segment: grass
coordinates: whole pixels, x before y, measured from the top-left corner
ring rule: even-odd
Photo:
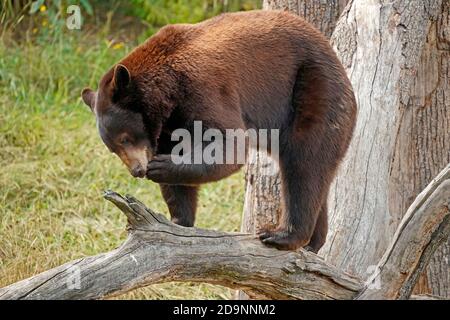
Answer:
[[[89,85],[94,87],[102,74],[132,48],[133,44],[113,48],[104,38],[86,37],[75,32],[69,36],[62,34],[43,44],[35,41],[27,41],[19,45],[0,41],[0,287],[9,284],[76,258],[96,254],[113,249],[120,245],[126,237],[124,215],[102,198],[102,190],[109,189],[134,195],[153,209],[168,214],[156,183],[132,178],[119,159],[109,153],[100,140],[95,128],[95,120],[88,108],[83,105],[79,97],[82,87]],[[243,201],[244,177],[242,172],[218,183],[206,185],[201,191],[198,214],[197,226],[205,228],[232,231],[239,230]],[[229,299],[232,291],[222,287],[204,284],[170,283],[143,288],[119,297],[129,299]]]

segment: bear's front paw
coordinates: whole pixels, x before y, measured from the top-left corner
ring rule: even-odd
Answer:
[[[147,164],[147,169],[146,178],[158,183],[168,183],[172,182],[173,178],[173,169],[175,165],[172,160],[170,155],[157,155]]]
[[[270,231],[266,230],[259,233],[259,238],[265,245],[269,246],[274,247],[280,250],[295,250],[306,245],[308,242],[308,240],[302,240],[297,233],[284,230]]]

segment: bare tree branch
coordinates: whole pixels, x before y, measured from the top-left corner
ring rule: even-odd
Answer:
[[[362,282],[325,263],[320,257],[305,251],[292,252],[280,251],[263,246],[254,236],[243,234],[235,234],[181,227],[170,222],[162,215],[153,212],[131,196],[124,198],[113,192],[108,192],[105,197],[112,202],[127,215],[129,223],[129,238],[119,249],[107,253],[74,261],[4,288],[0,290],[0,299],[97,299],[119,294],[141,287],[157,283],[175,281],[188,281],[207,282],[245,290],[252,298],[291,299],[351,299],[362,287]],[[79,289],[74,289],[77,275],[79,275]]]
[[[446,169],[419,195],[407,212],[398,229],[393,242],[379,263],[376,271],[365,285],[358,279],[339,270],[316,255],[302,250],[296,252],[280,251],[263,246],[254,236],[240,233],[228,233],[192,228],[185,228],[169,222],[163,215],[154,213],[133,197],[123,197],[111,191],[106,193],[105,198],[112,202],[129,218],[129,237],[121,247],[110,252],[73,261],[7,287],[0,289],[0,299],[97,299],[120,294],[137,288],[157,283],[176,281],[187,281],[206,282],[243,290],[252,298],[283,299],[408,299],[421,272],[425,267],[434,251],[450,235],[450,164]]]
[[[359,299],[408,299],[422,272],[425,268],[436,249],[449,238],[450,230],[450,163],[427,187],[416,199],[408,210],[398,228],[391,244],[380,261],[375,272],[368,281],[371,285],[367,286],[360,294]]]

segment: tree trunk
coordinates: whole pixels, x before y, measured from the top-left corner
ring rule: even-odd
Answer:
[[[359,111],[357,127],[349,153],[337,176],[329,199],[331,232],[322,253],[330,262],[352,273],[363,277],[370,273],[391,240],[405,210],[424,186],[430,182],[434,175],[450,162],[450,117],[449,54],[450,34],[448,1],[413,1],[399,0],[391,2],[368,0],[357,0],[352,2],[339,22],[333,35],[332,42],[347,71],[356,92]],[[421,281],[421,291],[427,292],[427,283],[433,294],[449,296],[448,244],[439,249],[427,270],[428,280]]]
[[[449,55],[450,45],[449,2],[445,0],[411,1],[351,0],[336,26],[332,42],[353,83],[359,107],[358,123],[349,152],[332,187],[329,200],[330,216],[330,232],[325,247],[320,251],[326,260],[304,251],[284,252],[265,247],[251,235],[231,234],[176,226],[133,199],[111,194],[107,195],[128,217],[130,228],[129,238],[122,247],[112,252],[75,261],[14,284],[0,290],[0,299],[23,298],[100,298],[154,283],[169,281],[199,281],[220,284],[245,291],[253,298],[340,299],[407,299],[424,269],[427,275],[418,286],[420,291],[431,289],[433,293],[444,296],[449,294],[448,246],[441,245],[448,238],[450,231],[450,164],[450,160]],[[247,186],[243,229],[253,233],[262,226],[277,224],[279,211],[279,179],[269,158],[262,154],[252,154],[247,171]],[[286,1],[288,8],[315,8],[322,17],[332,17],[321,5],[300,1]],[[445,170],[414,200],[419,191],[445,165]],[[81,273],[80,283],[70,286],[76,269]],[[282,1],[266,1],[266,7]],[[347,271],[359,277],[350,276],[341,270]],[[418,297],[432,299],[431,295]]]
[[[303,17],[324,33],[328,38],[332,35],[337,21],[348,0],[327,0],[323,1],[313,0],[263,0],[263,6],[265,9],[278,10],[286,10],[297,14]]]
[[[128,238],[121,247],[110,252],[70,262],[30,278],[0,289],[0,299],[98,299],[117,295],[141,287],[157,283],[176,281],[188,281],[207,282],[246,290],[252,298],[277,299],[351,299],[365,287],[360,280],[341,272],[314,254],[304,251],[294,252],[278,250],[264,246],[259,240],[250,234],[229,233],[182,227],[167,220],[165,216],[154,212],[132,197],[123,197],[109,190],[105,197],[116,205],[128,218]],[[434,212],[429,212],[424,216],[434,219]]]
[[[329,220],[330,230],[327,242],[320,253],[331,263],[365,279],[374,271],[377,263],[393,238],[395,231],[407,208],[420,191],[450,160],[450,93],[449,88],[450,76],[449,55],[450,43],[449,2],[440,0],[427,2],[400,0],[389,2],[378,0],[352,0],[346,7],[333,35],[332,43],[347,71],[354,88],[359,108],[358,121],[353,141],[332,187],[329,198]],[[253,232],[271,221],[276,225],[279,214],[279,180],[276,175],[269,175],[257,171],[260,166],[272,162],[266,156],[252,154],[249,158],[258,159],[257,165],[247,167],[248,178],[242,231]],[[310,1],[266,0],[263,5],[267,9],[287,9],[302,15],[306,12],[306,18],[328,34],[342,6],[341,2],[330,0],[328,8],[324,2]],[[438,249],[418,286],[418,292],[430,292],[436,295],[449,296],[449,243]],[[264,218],[260,220],[256,213],[261,213]],[[277,202],[268,204],[266,198]]]
[[[410,152],[414,160],[410,160],[413,168],[422,168],[411,177],[407,176],[403,179],[412,194],[415,194],[429,182],[435,174],[450,161],[450,1],[442,1],[442,7],[435,20],[431,23],[420,59],[417,76],[414,80],[414,93],[411,97],[411,101],[407,116],[413,127],[412,131],[417,133],[416,137],[400,150],[403,154]],[[450,297],[450,237],[446,244],[438,248],[429,264],[423,281],[419,282],[417,291],[421,293],[431,293],[439,296]],[[412,199],[402,197],[399,201],[399,209],[408,206]],[[426,158],[434,160],[426,162]],[[424,281],[426,286],[421,285]]]
[[[277,225],[281,214],[281,204],[280,199],[281,193],[280,178],[277,165],[267,154],[258,152],[254,150],[250,150],[246,169],[246,188],[242,226],[241,231],[255,234],[259,230],[264,229],[269,226],[273,226]],[[314,25],[328,37],[330,37],[333,31],[340,14],[348,0],[331,0],[325,1],[307,0],[292,1],[284,0],[263,0],[263,8],[266,10],[287,10],[302,16],[308,21]],[[238,292],[236,297],[240,299],[247,299],[246,295],[242,292]]]
[[[281,205],[280,198],[281,194],[280,179],[277,166],[266,153],[261,153],[251,149],[249,152],[248,163],[246,167],[246,189],[244,205],[243,221],[241,231],[246,232],[255,233],[259,230],[269,226],[277,225],[281,214]],[[329,4],[312,0],[297,1],[279,0],[265,0],[262,7],[267,10],[272,9],[276,9],[289,10],[295,13],[301,14],[305,14],[306,19],[318,27],[330,37],[340,13],[344,6],[346,1],[328,0]]]
[[[267,154],[258,152],[254,150],[250,150],[246,169],[246,188],[242,226],[241,231],[255,234],[259,230],[264,229],[269,226],[277,226],[281,215],[281,193],[280,178],[277,165]],[[266,10],[287,10],[302,16],[308,21],[314,25],[328,37],[330,37],[333,31],[340,14],[348,0],[330,0],[326,1],[306,0],[293,1],[285,0],[263,0],[263,8]],[[238,292],[237,297],[241,299],[247,299],[244,293]]]

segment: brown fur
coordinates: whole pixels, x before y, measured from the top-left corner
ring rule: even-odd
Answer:
[[[318,251],[325,241],[327,226],[326,196],[338,166],[348,147],[355,123],[356,104],[350,83],[343,68],[325,37],[302,19],[289,13],[273,11],[253,11],[244,13],[225,14],[195,25],[172,25],[165,27],[121,61],[119,65],[109,71],[101,81],[98,93],[84,91],[83,98],[96,112],[98,121],[104,128],[115,127],[101,119],[103,113],[119,108],[120,119],[141,116],[148,138],[148,147],[155,156],[148,166],[146,177],[161,184],[164,197],[174,220],[183,225],[192,226],[194,222],[197,191],[196,185],[224,178],[239,169],[240,165],[175,165],[170,160],[170,133],[177,128],[192,129],[193,120],[202,120],[204,128],[229,129],[280,129],[280,162],[283,198],[283,220],[276,230],[262,232],[260,237],[263,242],[281,249],[293,249],[309,245],[311,250]]]

